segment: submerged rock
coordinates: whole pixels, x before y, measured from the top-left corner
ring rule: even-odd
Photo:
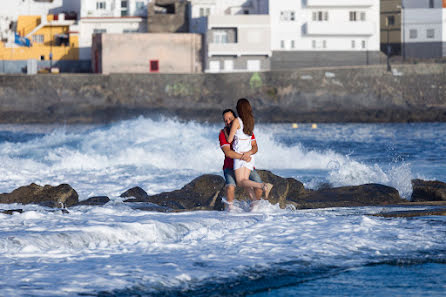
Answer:
[[[9,210],[0,210],[0,213],[11,215],[15,213],[23,213],[23,209],[11,209]]]
[[[394,188],[378,184],[364,184],[366,185],[326,188],[314,191],[307,191],[302,194],[288,198],[288,200],[292,201],[297,208],[315,208],[338,207],[363,206],[382,205],[398,204],[405,201],[400,196],[398,191]]]
[[[40,204],[46,206],[63,208],[72,206],[78,202],[78,194],[69,184],[62,184],[58,186],[52,186],[48,185],[42,186],[33,183],[27,186],[20,187],[9,193],[0,194],[0,203],[10,203],[33,204]]]
[[[427,181],[419,179],[413,179],[412,182],[413,191],[412,193],[411,200],[416,202],[425,201],[446,201],[446,183],[439,181]]]
[[[387,212],[375,214],[372,214],[372,216],[391,218],[411,217],[428,216],[446,216],[446,208],[439,208],[439,209],[417,210],[401,211]]]

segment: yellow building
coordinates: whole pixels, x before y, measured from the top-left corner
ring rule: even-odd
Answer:
[[[31,42],[31,47],[16,45],[12,39],[5,43],[0,41],[0,60],[22,60],[35,59],[43,61],[49,60],[52,54],[52,61],[67,60],[79,60],[79,46],[78,39],[79,33],[73,30],[75,20],[65,20],[63,14],[59,15],[49,15],[44,18],[40,16],[19,16],[17,23],[17,33],[22,37],[28,38]]]

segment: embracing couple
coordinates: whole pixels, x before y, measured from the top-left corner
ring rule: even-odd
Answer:
[[[226,183],[226,196],[229,210],[232,209],[233,202],[235,195],[235,190],[236,184],[242,187],[246,190],[253,201],[260,200],[263,193],[267,199],[273,185],[268,183],[263,183],[254,167],[254,156],[258,150],[256,140],[253,132],[254,128],[254,119],[251,106],[247,99],[243,98],[238,100],[236,108],[238,117],[232,109],[225,109],[222,114],[225,125],[225,128],[220,131],[219,139],[221,148],[225,155],[223,170]]]

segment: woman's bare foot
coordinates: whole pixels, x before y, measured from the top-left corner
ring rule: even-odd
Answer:
[[[273,185],[269,183],[264,183],[262,189],[264,191],[265,195],[265,199],[268,199],[268,197],[272,188],[273,188]]]

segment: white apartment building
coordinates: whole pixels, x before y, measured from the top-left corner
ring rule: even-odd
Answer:
[[[406,57],[425,58],[437,58],[446,56],[446,1],[440,0],[403,0],[402,21],[402,49],[403,53]]]
[[[281,69],[302,66],[333,65],[342,65],[370,63],[378,57],[380,48],[380,0],[360,0],[354,1],[345,0],[269,0],[269,11],[271,19],[271,46],[273,53],[271,69]]]
[[[147,5],[151,0],[81,0],[81,9],[79,22],[80,40],[79,38],[80,54],[80,60],[91,60],[91,53],[92,37],[94,33],[136,33],[147,32],[147,24],[146,20],[147,14]]]
[[[189,20],[190,32],[197,33],[206,34],[208,29],[207,16],[214,15],[220,16],[227,15],[268,14],[268,0],[190,0]]]
[[[270,19],[269,15],[212,15],[208,17],[207,50],[207,55],[205,64],[206,72],[225,72],[248,71],[264,71],[270,69],[270,58],[272,54],[270,44]]]

